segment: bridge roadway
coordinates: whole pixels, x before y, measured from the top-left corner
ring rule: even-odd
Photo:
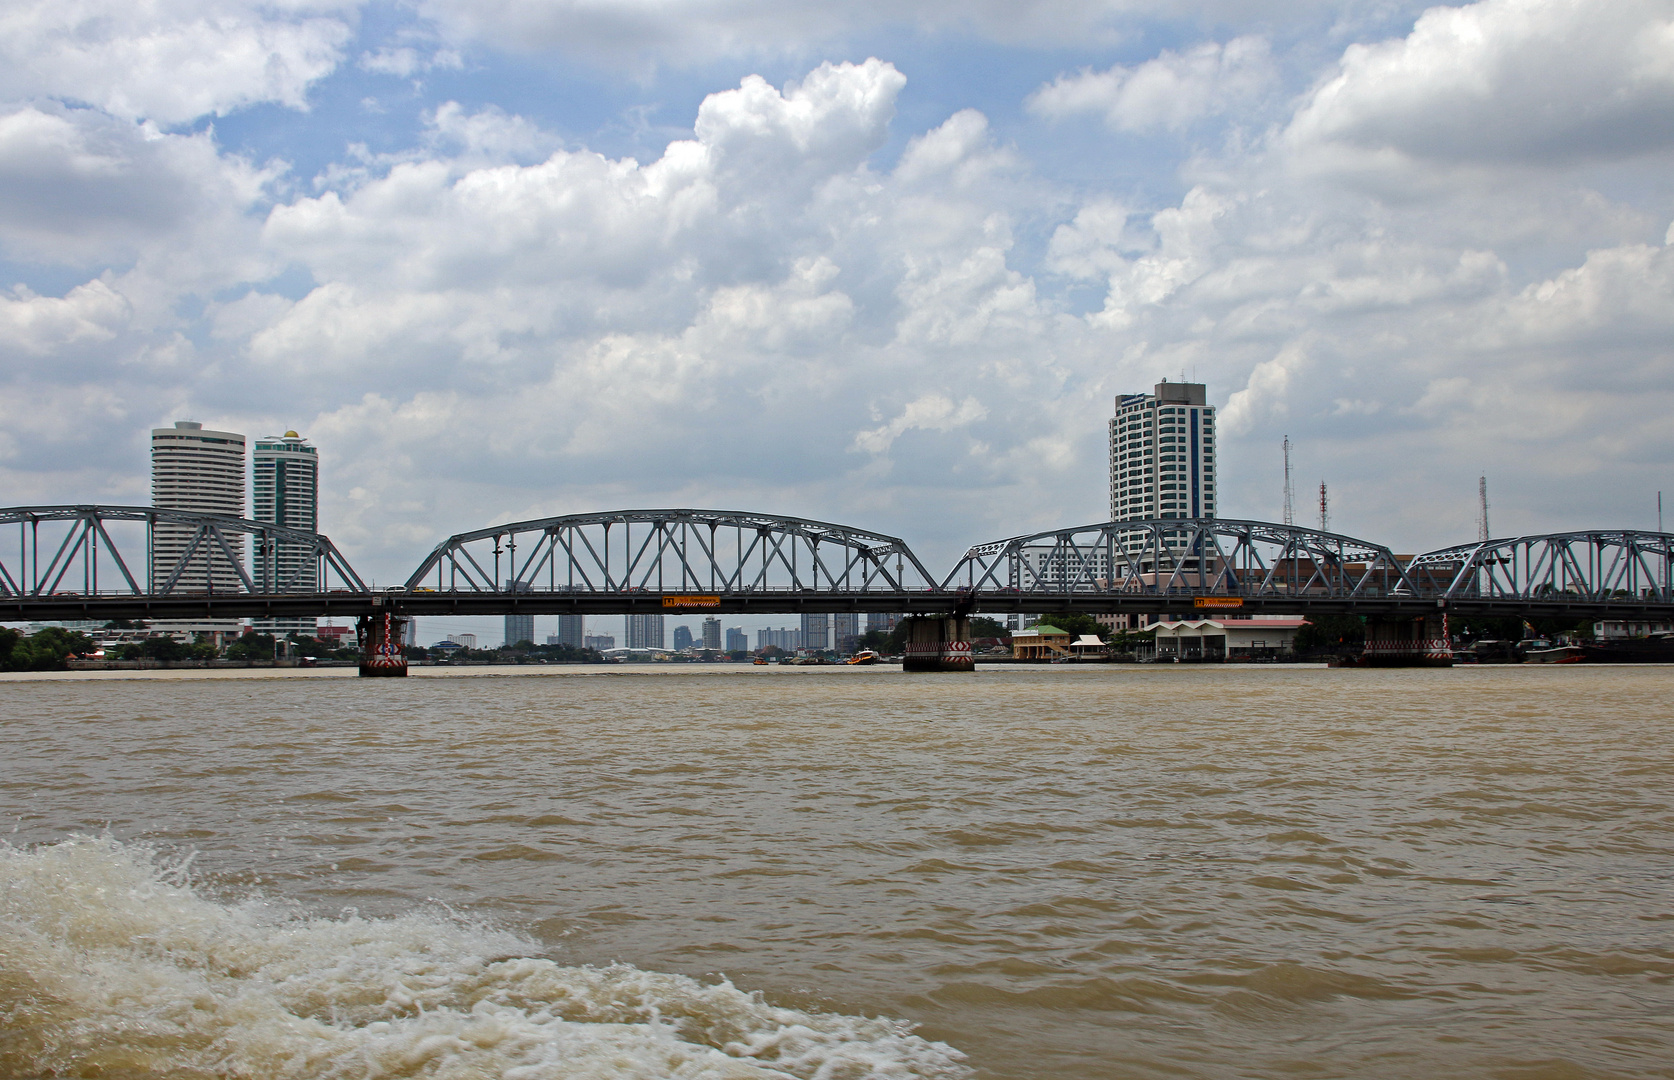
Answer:
[[[784,615],[844,612],[922,615],[1076,612],[1157,615],[1353,614],[1394,620],[1451,615],[1567,619],[1674,620],[1674,534],[1607,530],[1525,536],[1458,545],[1408,557],[1353,537],[1267,522],[1179,518],[1099,523],[1018,536],[972,546],[945,577],[933,576],[903,540],[850,526],[750,512],[677,509],[609,511],[509,523],[451,536],[432,550],[400,587],[369,588],[326,536],[243,519],[142,507],[75,505],[0,509],[0,530],[17,525],[16,541],[0,543],[0,619],[40,621],[139,619],[154,621],[375,615],[640,614]]]

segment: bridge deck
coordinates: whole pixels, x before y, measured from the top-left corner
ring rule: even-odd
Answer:
[[[805,590],[713,594],[713,602],[667,603],[688,593],[453,592],[188,595],[57,595],[0,598],[0,619],[39,621],[142,619],[155,621],[246,618],[353,617],[387,610],[410,616],[701,614],[770,615],[833,612],[927,614],[1080,612],[1090,614],[1172,614],[1198,618],[1243,617],[1256,614],[1410,616],[1438,613],[1492,617],[1591,619],[1674,619],[1674,605],[1622,597],[1602,602],[1548,596],[1534,599],[1402,596],[1267,595],[1241,598],[1239,607],[1220,606],[1230,599],[1225,593],[975,593],[924,591],[862,594]],[[1198,598],[1212,598],[1218,606],[1197,608]]]

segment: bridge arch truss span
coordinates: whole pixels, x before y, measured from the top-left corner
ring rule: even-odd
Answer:
[[[370,590],[325,535],[240,518],[135,506],[65,505],[0,508],[0,596],[19,599],[58,596],[195,596],[227,591],[216,582],[236,581],[235,593],[258,595],[329,591],[333,574],[341,591],[364,594]],[[171,537],[171,553],[159,560],[158,539],[163,532]],[[10,542],[7,526],[17,526],[16,543]]]
[[[408,592],[544,592],[605,595],[688,592],[723,595],[807,592],[860,595],[934,590],[935,580],[903,540],[843,525],[797,518],[730,511],[667,509],[571,515],[504,524],[450,537],[431,552],[406,583]]]
[[[1389,548],[1351,537],[1292,526],[1252,521],[1213,519],[1152,519],[1102,523],[1019,536],[971,547],[942,584],[942,589],[981,594],[1121,596],[1178,595],[1268,598],[1351,599],[1411,595],[1414,584]]]
[[[1617,601],[1674,603],[1674,534],[1625,530],[1572,532],[1527,536],[1457,545],[1417,556],[1408,564],[1408,573],[1423,593],[1440,599],[1509,600],[1607,603]]]

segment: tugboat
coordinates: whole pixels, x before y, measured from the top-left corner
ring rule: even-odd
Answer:
[[[879,654],[871,650],[861,650],[843,663],[852,666],[858,665],[863,666],[876,664],[880,659]]]

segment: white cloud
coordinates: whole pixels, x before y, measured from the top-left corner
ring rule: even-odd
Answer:
[[[1253,107],[1276,86],[1277,76],[1266,39],[1249,35],[1224,43],[1203,43],[1182,52],[1164,51],[1155,58],[1133,67],[1115,66],[1102,71],[1085,70],[1075,75],[1064,75],[1030,95],[1028,106],[1035,114],[1056,119],[1080,113],[1097,114],[1115,131],[1146,132],[1162,129],[1177,131],[1211,115]]]
[[[213,229],[260,200],[274,173],[218,152],[210,135],[166,135],[147,124],[135,124],[90,110],[41,105],[0,108],[0,254],[47,263],[121,262],[136,257],[147,245]]]
[[[404,78],[438,69],[459,69],[463,67],[463,60],[459,53],[450,49],[438,49],[426,54],[409,46],[385,47],[363,53],[358,65],[365,70]]]
[[[59,262],[87,268],[56,296],[21,291],[0,300],[6,418],[61,408],[84,422],[18,439],[0,478],[19,493],[52,486],[40,477],[143,490],[143,429],[184,411],[246,431],[294,426],[316,440],[326,462],[327,528],[391,578],[441,533],[504,518],[647,503],[752,507],[848,521],[911,537],[931,562],[982,539],[1104,514],[1104,425],[1114,396],[1181,373],[1207,383],[1223,405],[1225,512],[1269,519],[1277,514],[1277,439],[1289,433],[1300,462],[1330,481],[1336,520],[1345,529],[1408,547],[1450,539],[1451,495],[1469,529],[1469,489],[1482,468],[1497,481],[1507,523],[1588,524],[1609,518],[1656,464],[1674,455],[1674,286],[1665,233],[1672,213],[1667,176],[1563,173],[1513,160],[1498,164],[1491,183],[1465,170],[1417,167],[1403,150],[1378,187],[1314,165],[1323,142],[1276,137],[1181,162],[1185,194],[1162,202],[1127,183],[1045,183],[974,109],[903,133],[905,146],[893,166],[879,164],[905,79],[879,60],[824,65],[775,88],[757,77],[704,99],[688,136],[641,160],[603,155],[495,105],[437,104],[410,145],[384,154],[357,152],[325,170],[305,197],[281,188],[273,172],[218,151],[212,135],[173,135],[89,109],[15,105],[0,116],[0,242],[14,259],[58,253]],[[1184,91],[1179,103],[1133,89],[1145,65],[1126,70],[1099,114],[1155,131],[1226,106],[1219,74]],[[76,433],[88,423],[130,432],[132,469],[126,482],[89,458]],[[1158,58],[1152,76],[1190,79],[1191,51]]]
[[[1347,47],[1336,73],[1316,88],[1289,125],[1286,138],[1296,151],[1335,168],[1378,155],[1448,164],[1561,164],[1630,158],[1674,149],[1674,12],[1665,0],[1483,0],[1461,7],[1436,7],[1424,13],[1406,38]]]
[[[1298,0],[1280,10],[1240,0],[892,0],[860,0],[840,5],[799,0],[694,0],[676,5],[649,0],[422,0],[420,10],[456,39],[485,41],[513,49],[561,49],[594,61],[651,60],[678,65],[731,56],[804,53],[811,48],[889,29],[976,37],[1008,45],[1061,46],[1113,45],[1150,20],[1213,23],[1259,19],[1268,24],[1316,17],[1339,6],[1315,0]]]
[[[967,397],[956,404],[949,398],[940,394],[926,394],[907,403],[898,415],[879,427],[857,432],[853,442],[854,449],[872,454],[880,454],[888,451],[896,439],[909,430],[945,432],[984,420],[989,411],[973,398]]]
[[[1282,419],[1289,414],[1287,401],[1293,381],[1307,364],[1306,352],[1295,343],[1284,348],[1277,356],[1259,363],[1251,370],[1244,388],[1229,395],[1222,413],[1223,432],[1236,436],[1251,433],[1262,421]]]
[[[96,280],[74,288],[64,298],[40,297],[20,288],[10,297],[0,296],[0,336],[23,352],[39,356],[73,344],[108,341],[116,336],[130,313],[128,303],[104,282]]]
[[[344,14],[358,4],[321,2],[258,3],[235,0],[17,0],[0,12],[0,95],[18,97],[48,96],[93,105],[119,117],[175,124],[265,101],[305,109],[308,86],[334,70],[352,33]]]

